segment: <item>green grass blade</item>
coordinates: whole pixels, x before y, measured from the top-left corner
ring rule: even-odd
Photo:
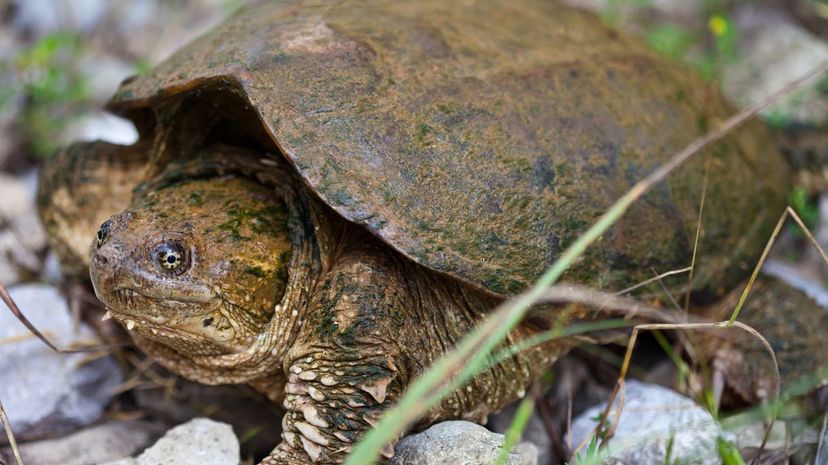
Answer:
[[[720,436],[716,439],[718,451],[724,465],[746,465],[744,460],[738,448],[731,442],[725,439]]]
[[[462,340],[455,350],[443,356],[425,373],[411,384],[396,407],[389,410],[380,421],[356,446],[343,465],[362,465],[375,462],[382,447],[402,434],[409,425],[441,399],[432,394],[440,388],[446,380],[456,375],[457,367],[464,367],[460,373],[461,378],[465,377],[479,369],[494,348],[517,324],[532,305],[543,297],[544,290],[556,282],[567,268],[623,214],[635,200],[646,192],[647,188],[640,183],[618,200],[599,220],[574,242],[538,281],[524,293],[502,305],[476,330]]]
[[[674,435],[671,435],[668,441],[667,448],[666,447],[665,457],[663,465],[673,465],[671,464],[672,458],[672,453],[674,445],[674,441],[675,437]]]
[[[493,465],[505,465],[513,448],[517,443],[526,427],[531,416],[534,410],[534,399],[531,395],[527,395],[521,402],[509,427],[505,435],[505,440],[500,453],[496,459]]]

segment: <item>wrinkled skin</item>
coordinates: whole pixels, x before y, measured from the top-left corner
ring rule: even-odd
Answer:
[[[287,210],[271,189],[240,178],[220,179],[181,183],[152,192],[103,224],[92,247],[91,274],[93,285],[101,301],[114,311],[115,318],[142,338],[148,338],[198,356],[209,356],[240,351],[251,345],[253,338],[262,333],[284,293],[287,282],[287,260],[291,247],[287,224]]]
[[[447,280],[396,254],[367,232],[332,215],[329,209],[295,188],[288,170],[269,161],[267,185],[253,179],[259,155],[238,148],[203,149],[191,162],[175,165],[138,189],[135,198],[123,212],[114,215],[94,233],[90,250],[91,278],[97,294],[111,316],[128,329],[135,342],[168,369],[205,384],[248,383],[284,405],[283,441],[263,464],[341,463],[352,445],[398,397],[408,382],[475,326],[499,300],[452,280]],[[421,426],[448,419],[463,418],[482,423],[487,414],[522,396],[529,384],[572,343],[559,341],[532,348],[475,377],[469,386],[447,398],[422,420]],[[201,177],[213,169],[210,161],[226,159],[232,153],[234,175]],[[510,345],[537,333],[541,328],[526,324],[510,333]],[[578,309],[559,311],[561,321],[583,316]]]

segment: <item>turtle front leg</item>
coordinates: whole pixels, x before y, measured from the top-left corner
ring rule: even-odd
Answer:
[[[133,187],[142,180],[150,152],[147,144],[124,146],[98,141],[76,143],[62,149],[43,166],[38,189],[38,203],[40,216],[46,229],[51,249],[58,255],[64,273],[73,278],[88,279],[89,261],[89,247],[101,224],[112,215],[124,210],[131,200]]]
[[[391,358],[379,354],[362,356],[351,360],[331,355],[329,351],[321,350],[308,353],[304,358],[295,361],[291,366],[284,405],[287,410],[282,422],[283,430],[281,443],[261,465],[306,464],[341,464],[356,441],[375,424],[383,411],[397,400],[399,393],[395,387],[390,386],[397,375],[396,368]],[[382,454],[389,458],[394,451],[391,447]]]
[[[288,380],[284,405],[287,411],[283,419],[282,443],[260,465],[307,464],[338,464],[344,461],[352,446],[376,421],[386,408],[396,402],[407,379],[404,366],[400,359],[399,336],[401,328],[393,328],[394,321],[399,322],[410,297],[392,258],[355,254],[338,261],[318,286],[310,303],[308,315],[303,321],[300,339],[289,354],[287,366]],[[391,448],[383,454],[390,457]]]

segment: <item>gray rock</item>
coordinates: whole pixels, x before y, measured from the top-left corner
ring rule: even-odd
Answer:
[[[398,442],[395,447],[395,454],[391,461],[391,465],[487,465],[492,463],[499,455],[505,439],[503,435],[491,432],[482,426],[467,421],[448,421],[434,425],[420,433],[407,436]],[[538,450],[530,443],[519,444],[510,454],[506,464],[513,465],[536,465]]]
[[[240,448],[238,440],[229,425],[204,418],[197,418],[175,427],[169,431],[157,442],[134,459],[123,459],[106,463],[100,465],[238,465],[240,461]]]
[[[828,44],[806,30],[785,14],[764,4],[745,3],[734,15],[736,25],[740,31],[740,61],[728,64],[723,70],[723,88],[728,97],[744,105],[754,104],[794,80],[802,76],[828,58]],[[814,79],[807,85],[799,89],[778,103],[763,111],[762,116],[788,124],[820,125],[828,121],[828,99],[820,87],[824,80]]]
[[[0,208],[0,281],[7,286],[17,283],[23,274],[36,274],[41,265],[40,253],[45,249],[46,243],[45,232],[37,216],[34,198],[34,192],[28,182],[28,178],[15,177],[0,173]]]
[[[818,450],[818,455],[815,460],[815,463],[820,464],[828,463],[828,447],[824,447]],[[825,444],[828,443],[828,431],[823,431],[822,435],[819,439],[821,444]]]
[[[689,399],[663,387],[631,380],[626,383],[623,407],[614,435],[607,445],[607,456],[603,463],[614,465],[660,465],[665,463],[667,446],[672,436],[671,463],[678,459],[683,465],[717,465],[721,463],[717,450],[717,437],[724,434],[710,413]],[[575,420],[568,435],[574,447],[588,443],[597,424],[597,419],[606,406],[606,402],[587,410]],[[620,394],[614,404],[611,413],[611,420],[621,402]]]
[[[177,425],[198,417],[204,416],[204,412],[211,412],[210,419],[230,424],[240,435],[246,437],[245,446],[246,453],[257,456],[265,456],[271,451],[281,435],[281,420],[283,412],[279,406],[248,386],[232,385],[209,386],[176,377],[174,393],[159,389],[138,389],[131,392],[138,408],[169,425]],[[176,376],[156,366],[150,368],[147,373],[153,372],[152,376],[168,379]]]
[[[88,353],[66,354],[54,352],[33,336],[10,312],[3,308],[0,312],[0,371],[3,380],[0,384],[0,396],[18,439],[23,439],[68,431],[91,423],[99,418],[117,386],[124,380],[121,372],[111,355],[88,360]],[[65,300],[55,288],[44,285],[22,285],[9,289],[10,294],[34,326],[60,347],[67,347],[74,343],[95,340],[95,333],[82,323],[76,332]]]
[[[62,274],[60,270],[60,264],[57,255],[50,250],[43,261],[40,276],[41,281],[52,284],[62,282]]]
[[[536,409],[530,417],[525,427],[521,436],[522,440],[535,446],[538,451],[537,465],[551,465],[559,462],[559,457],[553,457],[552,453],[553,447],[552,440],[543,423],[543,419]],[[521,401],[517,401],[498,412],[489,416],[488,428],[497,433],[504,434],[510,426],[519,405]]]
[[[159,426],[145,421],[129,421],[108,423],[88,428],[62,438],[23,443],[19,447],[22,458],[27,465],[91,465],[133,454],[145,448],[164,431]],[[7,450],[0,455],[6,455],[6,463],[14,463],[11,452]]]

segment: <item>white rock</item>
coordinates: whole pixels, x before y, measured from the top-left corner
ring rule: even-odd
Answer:
[[[63,132],[61,139],[66,144],[75,141],[89,141],[100,140],[116,144],[130,145],[138,141],[138,133],[133,123],[125,119],[104,111],[97,111],[76,118]]]
[[[734,15],[736,25],[740,31],[740,59],[723,69],[723,88],[727,96],[745,106],[754,104],[805,74],[819,64],[828,59],[828,44],[804,29],[783,13],[764,5],[745,3]],[[818,89],[821,79],[814,79],[807,85],[762,112],[763,117],[773,119],[780,118],[787,122],[816,125],[828,122],[828,98]]]
[[[4,220],[9,221],[15,219],[34,207],[34,201],[25,183],[21,182],[17,177],[6,174],[0,173],[0,199],[3,199],[0,203],[0,214]]]
[[[395,454],[391,461],[391,465],[487,465],[493,463],[500,453],[505,439],[503,435],[491,432],[482,426],[467,421],[446,421],[432,426],[421,433],[410,435],[400,440],[395,447]],[[530,443],[519,444],[510,454],[506,464],[513,465],[536,465],[538,450]]]
[[[119,30],[124,31],[129,31],[145,29],[147,25],[157,21],[158,16],[163,14],[158,1],[139,1],[141,2],[130,1],[121,6],[123,13],[117,17]]]
[[[608,455],[603,463],[615,465],[660,465],[665,463],[667,445],[673,439],[671,461],[678,460],[685,465],[717,465],[721,463],[717,450],[716,440],[723,432],[711,415],[692,400],[663,387],[631,380],[626,383],[623,409],[613,437],[606,446]],[[587,410],[574,421],[568,439],[574,447],[589,442],[597,423],[597,419],[607,406],[606,402]],[[620,394],[614,404],[611,413],[612,419],[621,403]]]
[[[20,272],[24,270],[35,274],[40,268],[41,263],[40,254],[46,246],[46,235],[38,217],[34,199],[34,190],[31,182],[32,176],[28,175],[20,178],[0,173],[0,232],[0,281],[7,286],[17,283],[20,278]]]
[[[26,465],[86,465],[93,464],[122,457],[126,454],[133,454],[147,447],[161,432],[158,426],[145,421],[126,421],[128,422],[107,423],[85,429],[65,437],[24,443],[19,445],[21,455]],[[6,449],[5,454],[7,463],[14,463],[11,452]]]
[[[40,277],[41,280],[47,283],[54,284],[62,282],[62,274],[60,270],[60,264],[57,255],[50,250],[43,261]]]
[[[776,259],[768,259],[762,267],[762,273],[782,280],[792,287],[799,290],[804,293],[822,307],[828,309],[828,291],[823,284],[803,275],[796,266]]]
[[[93,422],[99,418],[118,384],[122,382],[123,377],[113,358],[109,356],[88,360],[88,354],[63,354],[54,352],[33,336],[6,308],[1,308],[0,316],[0,396],[15,432],[20,438],[48,433],[62,432]],[[44,285],[21,285],[9,289],[9,293],[32,324],[60,347],[66,347],[74,342],[89,341],[95,338],[94,332],[82,323],[76,332],[65,300],[55,288]]]
[[[240,461],[240,448],[239,443],[230,425],[203,418],[197,418],[177,426],[169,431],[157,442],[134,459],[124,459],[100,465],[238,465]]]

